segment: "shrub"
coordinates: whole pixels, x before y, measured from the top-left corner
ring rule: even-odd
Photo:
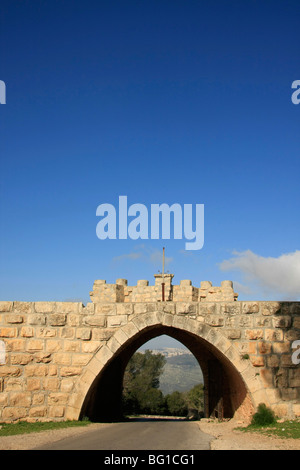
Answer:
[[[275,423],[276,421],[275,416],[272,410],[265,405],[266,404],[263,403],[259,404],[257,412],[253,415],[252,422],[251,424],[259,426],[264,426]]]

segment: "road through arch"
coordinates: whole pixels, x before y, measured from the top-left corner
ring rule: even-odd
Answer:
[[[205,395],[205,417],[214,416],[218,418],[230,418],[234,416],[249,416],[253,412],[254,404],[247,381],[249,378],[247,362],[243,361],[235,346],[219,332],[215,331],[213,327],[201,324],[196,320],[188,318],[176,317],[172,315],[155,312],[151,314],[141,315],[119,329],[106,346],[100,349],[88,367],[85,379],[80,382],[77,392],[77,402],[81,408],[77,410],[80,418],[86,416],[93,421],[113,421],[122,419],[121,397],[124,371],[130,358],[144,343],[158,336],[165,334],[179,341],[189,349],[197,360],[203,372]]]

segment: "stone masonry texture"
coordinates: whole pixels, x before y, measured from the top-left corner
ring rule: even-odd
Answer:
[[[136,286],[128,286],[126,279],[118,279],[115,284],[107,284],[105,280],[96,280],[90,295],[92,301],[85,306],[79,302],[44,302],[0,301],[0,343],[2,347],[2,359],[0,363],[0,422],[62,420],[79,418],[83,402],[94,380],[105,366],[121,348],[150,328],[163,326],[187,332],[202,341],[224,356],[244,382],[254,409],[262,401],[272,408],[277,416],[291,418],[300,417],[300,366],[292,362],[292,342],[300,339],[300,302],[254,301],[238,301],[231,281],[223,281],[220,287],[213,287],[211,282],[205,281],[195,288],[189,280],[182,280],[179,285],[172,285],[173,275],[168,274],[163,277],[155,274],[155,283],[152,287],[147,280],[139,280]],[[165,289],[165,301],[162,303],[162,282]]]

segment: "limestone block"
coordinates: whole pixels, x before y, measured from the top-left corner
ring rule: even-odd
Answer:
[[[55,340],[47,340],[46,343],[46,351],[52,353],[56,352],[62,349],[62,342]]]
[[[102,315],[115,315],[116,313],[116,304],[114,303],[110,303],[104,302],[106,303],[99,303],[95,305],[95,314]]]
[[[289,405],[287,404],[276,404],[278,405],[273,405],[273,410],[275,414],[278,418],[284,418],[289,417]]]
[[[52,405],[63,405],[67,403],[68,401],[69,396],[67,393],[59,392],[53,392],[48,395],[48,403]]]
[[[16,324],[23,323],[24,321],[24,316],[16,314],[10,314],[5,316],[6,323],[12,324]]]
[[[263,338],[263,330],[261,329],[254,329],[252,330],[246,330],[245,333],[245,337],[250,340],[264,339]]]
[[[275,368],[279,367],[279,356],[275,354],[274,354],[267,356],[267,366],[271,368]]]
[[[63,406],[49,406],[49,417],[52,418],[63,418],[64,416],[65,411],[65,407]]]
[[[220,327],[224,325],[224,317],[216,315],[206,315],[205,319],[205,323],[211,326],[216,327]]]
[[[233,301],[234,302],[230,302],[222,303],[221,308],[221,313],[224,314],[235,315],[239,315],[241,312],[241,304],[242,303]]]
[[[199,314],[202,315],[213,314],[218,313],[218,306],[216,303],[206,302],[205,303],[201,303],[199,306]]]
[[[268,328],[272,327],[272,317],[266,316],[257,316],[259,317],[255,317],[254,320],[253,326],[256,327],[263,327]]]
[[[67,393],[73,392],[75,384],[75,380],[73,379],[67,378],[63,378],[61,382],[61,391]]]
[[[92,341],[82,343],[81,345],[81,349],[83,353],[95,353],[98,349],[101,344],[99,344],[99,341],[95,341],[91,340]]]
[[[29,339],[31,340],[28,340],[26,348],[27,351],[42,351],[44,348],[44,342],[41,340]]]
[[[291,351],[291,346],[289,342],[279,342],[273,341],[272,344],[272,349],[275,354],[279,354],[288,353]]]
[[[1,327],[0,330],[0,337],[3,338],[12,338],[17,336],[17,329],[12,327]]]
[[[54,392],[59,390],[60,384],[60,380],[56,377],[48,377],[44,379],[43,388],[44,390]]]
[[[10,401],[10,405],[14,406],[18,406],[23,407],[21,406],[28,407],[31,405],[31,395],[30,393],[22,392],[11,392],[10,395],[9,399]]]
[[[32,405],[41,405],[45,403],[45,394],[43,393],[34,393],[32,399]]]
[[[49,324],[52,326],[65,326],[66,322],[66,314],[62,313],[56,313],[54,314],[50,314],[49,317]]]
[[[129,315],[133,313],[133,304],[131,303],[125,303],[127,304],[122,303],[118,303],[116,307],[116,311],[117,315]]]
[[[48,371],[48,366],[43,364],[44,365],[27,365],[26,369],[25,370],[25,375],[28,377],[43,377],[47,375]]]
[[[144,303],[138,303],[134,304],[134,313],[137,314],[142,314],[147,312],[147,305]]]
[[[295,317],[293,320],[293,327],[300,330],[300,315],[299,317]]]
[[[0,301],[0,312],[8,312],[12,311],[13,307],[13,302],[11,301]]]
[[[239,339],[241,337],[241,333],[240,329],[228,329],[227,331],[226,329],[226,334],[227,338],[232,339]]]
[[[127,322],[127,315],[113,315],[115,316],[111,316],[107,317],[107,325],[109,328],[112,327],[118,327],[126,324]]]
[[[265,339],[268,341],[283,341],[283,331],[279,329],[273,330],[275,329],[265,329]]]
[[[257,302],[248,302],[248,301],[242,303],[242,313],[245,314],[249,314],[258,313],[259,311],[259,303]]]
[[[92,340],[95,341],[106,341],[111,337],[115,330],[112,328],[93,328],[92,331]]]
[[[107,342],[107,345],[112,352],[115,353],[118,351],[121,345],[120,344],[114,336]]]
[[[20,376],[22,372],[21,368],[14,366],[1,365],[0,370],[0,377],[7,377],[9,376],[18,377]]]
[[[137,283],[137,287],[148,287],[149,285],[149,281],[147,280],[138,280]]]
[[[295,364],[293,364],[292,359],[292,355],[290,354],[283,354],[280,356],[281,366],[286,368],[291,367],[295,367]]]
[[[81,346],[81,345],[80,341],[65,340],[63,345],[64,351],[71,352],[73,353],[80,352]],[[88,343],[83,343],[83,345],[90,344]]]
[[[30,354],[22,353],[15,353],[17,354],[12,354],[10,355],[10,359],[11,365],[26,365],[31,362],[32,362],[33,358],[34,357]]]
[[[276,328],[289,328],[291,325],[291,317],[289,316],[280,316],[273,318],[273,326]]]
[[[86,366],[92,357],[92,354],[84,353],[86,354],[73,354],[72,357],[72,365],[75,366]]]
[[[293,411],[293,415],[295,418],[299,418],[300,416],[300,404],[293,404],[292,407]]]
[[[51,313],[55,311],[56,306],[56,302],[48,302],[40,301],[34,303],[34,311],[37,313]]]
[[[29,411],[29,416],[32,417],[36,418],[45,417],[47,414],[47,407],[45,406],[33,406]]]
[[[300,387],[300,368],[296,368],[294,369],[289,369],[288,376],[288,382],[290,387]]]
[[[15,313],[24,313],[28,314],[32,312],[33,310],[33,303],[31,302],[13,301],[14,306],[13,309]]]
[[[40,390],[41,386],[41,380],[37,378],[28,378],[27,381],[27,385],[26,389],[29,391],[35,391]]]
[[[58,365],[50,364],[48,370],[48,375],[51,376],[56,376],[58,372],[58,367],[56,366]]]
[[[106,325],[106,317],[103,315],[91,315],[83,318],[83,323],[84,325],[101,327],[105,327]]]
[[[70,367],[62,367],[60,371],[61,378],[62,377],[67,377],[76,376],[80,375],[82,371],[82,367],[72,366],[68,366]]]
[[[59,332],[60,332],[60,337],[63,338],[67,339],[71,339],[75,337],[75,328],[71,327],[64,327],[62,328],[61,328]]]
[[[177,304],[176,302],[176,313],[180,315],[183,314],[197,314],[197,303],[182,302],[178,302]]]
[[[34,354],[34,361],[38,363],[49,363],[53,360],[52,359],[51,353],[39,352],[35,353]]]
[[[54,353],[53,356],[53,360],[55,364],[60,365],[71,365],[71,354],[67,352],[63,352],[61,353]]]
[[[22,327],[20,331],[20,336],[23,337],[27,338],[29,337],[33,337],[34,335],[34,329],[31,327]]]
[[[36,325],[41,326],[46,325],[46,320],[47,318],[45,314],[33,314],[28,316],[28,324],[31,325]]]
[[[261,354],[270,354],[272,350],[272,344],[264,341],[258,341],[258,352]]]
[[[81,339],[85,341],[87,341],[91,339],[91,329],[89,328],[78,328],[76,332],[76,337],[77,339]]]
[[[82,303],[78,302],[56,302],[56,312],[61,314],[63,313],[67,314],[72,313],[78,313],[79,311],[79,305],[81,308]]]
[[[27,409],[23,407],[17,407],[13,406],[15,407],[5,407],[2,413],[2,419],[4,422],[6,421],[10,422],[18,420],[26,417],[27,415]]]
[[[280,302],[275,302],[269,301],[267,302],[261,302],[261,311],[262,315],[273,315],[280,312],[281,307]]]

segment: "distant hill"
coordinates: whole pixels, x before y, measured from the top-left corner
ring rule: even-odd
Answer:
[[[187,353],[185,354],[180,354],[172,356],[165,355],[166,361],[162,375],[160,377],[160,389],[164,395],[177,391],[182,392],[190,390],[194,386],[200,383],[203,383],[203,377],[202,372],[196,359],[192,354]]]

